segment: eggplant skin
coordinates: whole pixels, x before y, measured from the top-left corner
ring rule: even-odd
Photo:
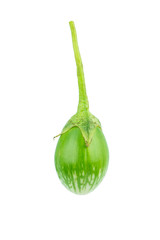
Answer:
[[[88,147],[86,146],[85,141],[79,128],[77,127],[73,127],[67,132],[60,136],[56,149],[55,154],[55,165],[59,178],[64,186],[69,190],[74,193],[79,194],[86,194],[94,190],[102,180],[107,170],[109,161],[109,153],[107,143],[101,129],[98,126],[95,130],[92,141]]]

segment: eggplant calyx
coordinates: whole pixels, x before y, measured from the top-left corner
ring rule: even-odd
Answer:
[[[84,111],[82,112],[78,112],[74,115],[71,118],[66,124],[63,129],[61,133],[58,135],[53,138],[55,138],[66,133],[67,132],[72,128],[74,127],[78,127],[80,130],[85,141],[86,146],[88,147],[90,144],[94,135],[94,133],[97,127],[99,127],[101,130],[101,124],[99,120],[93,115],[89,112]]]

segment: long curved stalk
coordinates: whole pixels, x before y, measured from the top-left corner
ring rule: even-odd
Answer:
[[[85,80],[84,76],[82,60],[80,55],[80,51],[79,50],[77,37],[75,25],[73,21],[70,21],[69,23],[71,31],[73,46],[74,54],[77,67],[78,87],[79,85],[79,98],[78,111],[76,112],[88,111],[89,109],[89,104],[87,95],[86,91]]]

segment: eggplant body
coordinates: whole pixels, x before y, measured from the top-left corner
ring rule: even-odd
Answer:
[[[58,142],[56,149],[55,156],[55,164],[56,170],[61,181],[64,186],[69,190],[77,194],[86,194],[94,190],[99,184],[102,180],[106,173],[109,161],[109,153],[107,143],[102,131],[99,127],[96,128],[91,142],[89,146],[86,146],[85,141],[79,128],[77,127],[73,127],[67,132],[61,135]]]

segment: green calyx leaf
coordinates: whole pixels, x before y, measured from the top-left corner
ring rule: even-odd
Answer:
[[[66,124],[62,131],[62,133],[57,136],[59,136],[66,133],[67,132],[72,128],[74,127],[78,127],[80,130],[85,141],[87,147],[89,146],[91,142],[94,135],[95,130],[97,127],[101,128],[101,125],[99,120],[93,115],[89,112],[88,111],[84,111],[82,112],[78,112],[74,115],[71,118]]]

